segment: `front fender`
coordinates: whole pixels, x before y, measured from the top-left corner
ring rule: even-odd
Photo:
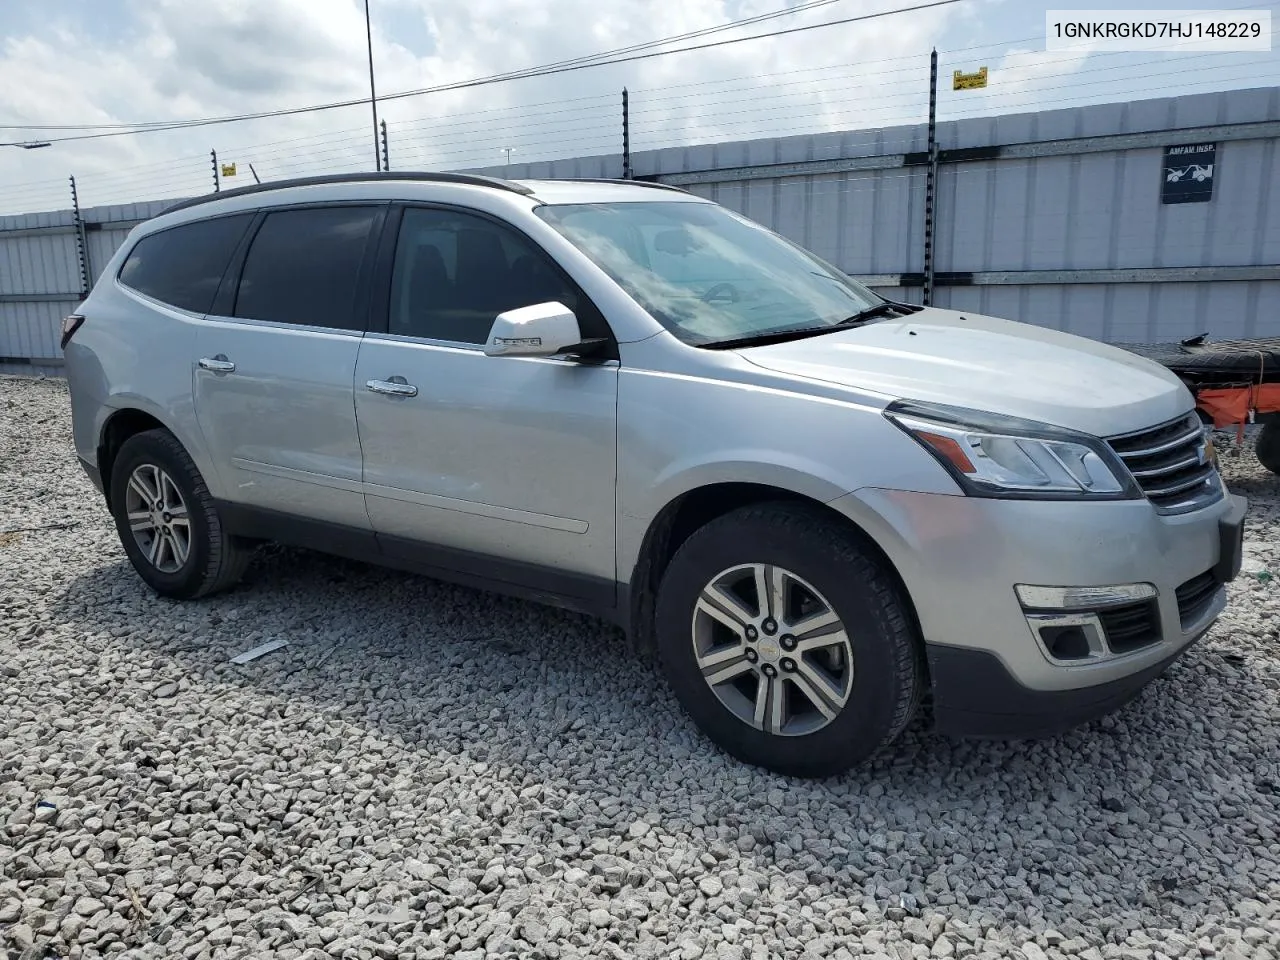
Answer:
[[[762,448],[738,448],[716,451],[714,459],[691,455],[670,465],[655,477],[648,496],[639,505],[638,516],[655,516],[668,504],[687,493],[700,488],[725,483],[747,483],[772,487],[825,503],[848,492],[844,482],[829,465],[812,457]]]
[[[825,504],[864,486],[944,494],[959,493],[955,482],[925,449],[882,415],[881,409],[829,397],[721,379],[628,370],[624,367],[619,385],[618,494],[618,572],[625,580],[634,569],[650,526],[668,504],[695,489],[723,483],[747,483],[775,488]]]

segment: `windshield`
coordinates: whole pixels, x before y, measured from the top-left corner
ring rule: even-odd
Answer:
[[[718,205],[675,201],[548,205],[537,208],[537,214],[593,260],[658,321],[686,342],[697,345],[835,326],[860,311],[884,302],[879,296],[782,237]]]

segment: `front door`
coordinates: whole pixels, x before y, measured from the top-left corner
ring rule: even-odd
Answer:
[[[385,208],[369,205],[291,208],[268,212],[249,245],[236,294],[221,303],[223,315],[206,317],[196,337],[195,396],[197,418],[230,500],[243,506],[370,530],[361,487],[361,453],[354,410],[353,376],[366,316],[370,249]]]
[[[585,337],[608,335],[603,319],[588,300],[538,246],[508,225],[475,214],[448,209],[408,207],[399,225],[385,333],[370,332],[362,343],[356,368],[356,412],[364,454],[364,486],[369,516],[385,553],[413,560],[439,556],[441,566],[526,586],[544,583],[548,592],[612,602],[614,576],[617,363],[487,356],[481,351],[495,316],[504,310],[555,300],[575,310]]]

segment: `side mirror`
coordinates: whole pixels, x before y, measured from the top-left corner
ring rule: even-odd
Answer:
[[[552,301],[506,311],[496,317],[484,347],[486,356],[518,356],[547,357],[554,356],[581,343],[582,337],[575,313],[561,303]]]

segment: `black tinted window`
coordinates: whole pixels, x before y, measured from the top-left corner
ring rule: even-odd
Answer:
[[[605,336],[602,319],[542,250],[517,232],[487,219],[453,211],[410,208],[405,211],[400,229],[392,281],[389,333],[475,344],[484,343],[497,315],[509,309],[558,300],[577,314],[584,337]]]
[[[251,244],[242,273],[234,313],[238,317],[334,328],[364,329],[364,314],[355,302],[357,283],[370,231],[377,212],[375,207],[337,207],[275,211],[267,216]]]
[[[243,214],[196,222],[161,231],[143,238],[132,250],[119,274],[120,281],[134,290],[168,304],[197,313],[207,313],[210,309],[219,284],[236,247],[253,218],[254,214]]]

